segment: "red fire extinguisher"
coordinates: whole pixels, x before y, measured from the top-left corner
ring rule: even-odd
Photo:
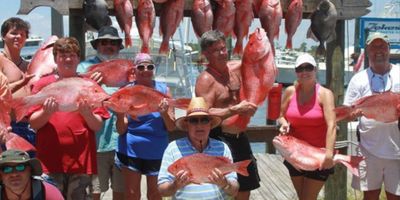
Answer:
[[[282,84],[278,83],[274,83],[274,84],[270,91],[269,90],[268,100],[267,119],[267,124],[274,124],[275,122],[275,120],[277,120],[280,114],[281,103],[282,89]]]

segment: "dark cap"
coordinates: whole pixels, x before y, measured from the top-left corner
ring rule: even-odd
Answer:
[[[114,40],[118,40],[120,44],[120,49],[123,49],[124,47],[122,44],[122,38],[120,38],[118,34],[118,30],[115,28],[111,26],[105,26],[101,28],[100,29],[98,32],[98,37],[90,42],[93,48],[96,49],[97,49],[96,44],[97,40],[105,39]]]
[[[39,160],[35,158],[30,158],[30,156],[26,152],[18,150],[7,150],[2,153],[0,157],[0,168],[6,164],[9,163],[14,163],[18,164],[23,163],[28,163],[31,167],[33,176],[41,176],[42,174],[42,169],[41,164]]]

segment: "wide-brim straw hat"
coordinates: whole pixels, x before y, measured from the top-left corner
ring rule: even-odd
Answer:
[[[222,119],[221,117],[214,115],[210,115],[208,111],[210,109],[209,108],[203,97],[193,97],[188,107],[186,116],[178,118],[175,122],[176,127],[181,130],[186,131],[188,130],[187,126],[188,124],[187,119],[191,117],[198,116],[208,116],[210,120],[210,125],[211,129],[216,127],[221,124]]]
[[[26,152],[18,150],[8,150],[4,152],[3,152],[0,157],[0,168],[6,164],[13,163],[13,164],[28,163],[31,167],[33,177],[34,176],[41,176],[42,174],[42,169],[41,164],[39,160],[35,158],[30,158],[30,156]]]
[[[111,26],[105,26],[101,28],[100,29],[98,32],[98,37],[90,42],[93,48],[96,49],[97,49],[97,41],[102,39],[117,40],[119,41],[120,45],[120,49],[123,49],[124,47],[122,44],[122,38],[120,38],[118,34],[118,30],[115,28]]]

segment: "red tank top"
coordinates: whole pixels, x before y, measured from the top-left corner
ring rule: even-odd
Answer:
[[[298,90],[296,90],[291,99],[289,103],[288,108],[286,112],[285,117],[290,124],[290,129],[289,134],[290,134],[299,139],[301,139],[316,147],[325,147],[326,141],[326,137],[327,125],[325,121],[323,109],[319,103],[317,98],[320,85],[316,83],[314,94],[312,98],[307,102],[303,105],[299,105],[297,101]]]

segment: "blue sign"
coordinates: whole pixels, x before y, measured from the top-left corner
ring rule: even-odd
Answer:
[[[392,49],[400,49],[400,18],[360,18],[360,47],[364,49],[365,43],[365,41],[369,33],[376,32],[380,32],[385,34],[388,35],[389,39],[390,47]]]

